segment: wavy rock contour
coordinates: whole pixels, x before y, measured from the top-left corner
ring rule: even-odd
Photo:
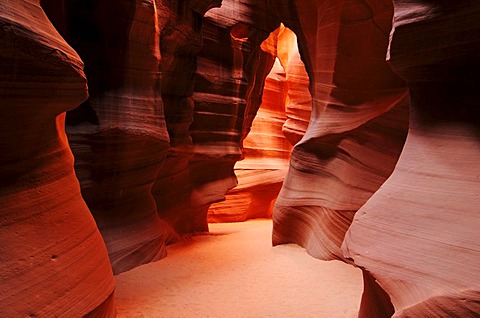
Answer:
[[[480,204],[480,155],[479,132],[480,117],[476,58],[480,52],[479,24],[480,4],[470,1],[464,2],[394,1],[395,7],[394,27],[389,50],[389,60],[394,70],[407,81],[412,101],[409,131],[405,146],[393,174],[366,204],[359,210],[343,244],[344,253],[363,269],[366,283],[359,317],[382,317],[392,315],[396,317],[477,317],[480,312],[480,257],[478,208]]]
[[[303,137],[295,146],[291,155],[290,168],[274,208],[273,218],[274,222],[273,244],[294,243],[304,246],[312,256],[323,259],[343,259],[341,247],[345,234],[356,212],[380,186],[392,172],[404,143],[408,122],[408,95],[403,81],[394,74],[385,61],[393,7],[382,1],[369,2],[357,1],[287,1],[276,9],[283,22],[296,33],[299,39],[299,48],[310,78],[310,91],[312,95],[312,113],[307,131]]]
[[[89,84],[89,98],[80,107],[67,113],[67,133],[75,159],[75,169],[81,185],[83,196],[92,213],[105,240],[114,272],[119,273],[144,263],[157,260],[165,256],[165,242],[168,229],[161,221],[157,214],[155,201],[151,193],[151,189],[164,160],[169,141],[164,118],[162,102],[158,88],[160,79],[160,34],[161,22],[156,1],[106,1],[91,3],[80,1],[64,1],[62,18],[55,21],[59,28],[64,30],[66,38],[83,59]],[[49,9],[54,10],[56,5],[50,3]]]
[[[65,112],[76,107],[87,98],[86,80],[83,71],[83,63],[75,51],[65,42],[52,25],[41,8],[38,0],[13,1],[5,0],[0,3],[0,121],[0,260],[0,317],[45,317],[66,316],[71,317],[90,316],[115,317],[115,307],[113,299],[114,281],[106,249],[94,220],[80,194],[80,187],[74,173],[72,154],[69,148],[64,128]]]
[[[224,200],[226,192],[238,183],[233,170],[234,165],[241,157],[241,141],[245,138],[259,107],[265,79],[274,61],[272,55],[261,50],[260,45],[279,24],[276,18],[267,16],[266,3],[250,3],[225,0],[221,7],[208,10],[202,22],[198,13],[192,18],[199,23],[193,24],[194,28],[182,29],[182,34],[176,28],[172,28],[168,37],[172,43],[181,38],[178,50],[181,54],[173,55],[169,65],[168,76],[174,79],[175,75],[181,72],[188,75],[190,86],[176,90],[174,95],[162,90],[163,99],[169,102],[171,113],[167,110],[167,125],[177,138],[171,139],[176,142],[167,159],[168,168],[155,185],[154,191],[158,204],[166,204],[159,210],[160,216],[172,224],[177,232],[184,233],[208,230],[207,213],[209,206],[213,203]],[[176,124],[170,126],[169,113]],[[181,113],[177,116],[175,109],[179,109]],[[191,60],[193,55],[196,59],[193,64]],[[173,51],[171,46],[164,49]]]
[[[251,218],[271,218],[274,202],[278,195],[288,168],[290,154],[292,147],[305,133],[311,110],[311,99],[308,90],[308,77],[298,51],[295,34],[290,30],[282,25],[269,36],[261,45],[261,49],[276,58],[272,68],[266,79],[262,95],[262,102],[256,114],[248,135],[241,144],[243,157],[235,166],[235,174],[238,180],[238,185],[227,193],[225,201],[212,205],[209,210],[208,222],[244,221]]]

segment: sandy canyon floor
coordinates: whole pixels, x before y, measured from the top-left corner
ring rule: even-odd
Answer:
[[[312,258],[301,248],[295,245],[271,246],[272,220],[254,220],[242,223],[210,224],[210,234],[188,237],[178,243],[168,247],[168,257],[158,262],[142,266],[117,276],[116,299],[119,317],[229,317],[323,317],[327,318],[344,317],[356,317],[362,292],[361,270],[337,261],[325,262]]]

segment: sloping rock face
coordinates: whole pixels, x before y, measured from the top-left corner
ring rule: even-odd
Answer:
[[[304,136],[295,146],[291,155],[290,169],[275,205],[273,217],[274,223],[273,244],[294,243],[304,246],[312,256],[323,259],[343,259],[341,248],[345,233],[350,225],[356,211],[362,206],[390,175],[397,161],[405,140],[408,124],[408,94],[404,82],[392,72],[385,60],[394,6],[384,1],[374,1],[367,3],[360,1],[285,1],[275,9],[284,23],[296,33],[299,39],[299,47],[311,81],[310,89],[313,101],[310,123]]]
[[[65,1],[63,9],[64,24],[56,20],[59,29],[63,29],[67,40],[77,51],[85,63],[85,69],[89,83],[89,99],[78,108],[67,114],[67,134],[75,159],[75,169],[82,188],[82,194],[94,217],[106,243],[114,272],[119,273],[144,263],[157,260],[165,256],[165,244],[167,229],[158,216],[155,201],[150,191],[164,160],[169,142],[160,93],[160,29],[165,21],[160,19],[156,1],[105,1],[97,2]]]
[[[189,37],[181,35],[180,31],[185,34],[184,30],[169,29],[171,42],[185,41],[179,46],[169,64],[169,77],[178,78],[178,74],[187,74],[191,81],[191,86],[181,91],[177,89],[172,95],[166,90],[161,90],[166,104],[167,126],[176,137],[172,137],[172,148],[167,158],[165,172],[155,185],[154,191],[159,207],[160,216],[167,220],[180,233],[208,230],[207,213],[210,204],[224,200],[226,191],[238,184],[233,169],[234,165],[242,156],[241,143],[247,134],[260,104],[265,79],[275,60],[274,55],[259,48],[262,43],[279,25],[279,21],[267,14],[266,3],[227,0],[222,2],[222,6],[211,10],[206,13],[202,26],[188,32]],[[193,38],[199,46],[192,51],[190,44]],[[192,55],[197,56],[199,60],[192,62]],[[174,51],[171,46],[165,46],[166,50]],[[197,17],[196,21],[201,24],[202,20]],[[203,34],[203,46],[200,34]]]
[[[15,1],[5,0],[0,3],[0,230],[0,317],[54,317],[60,314],[70,317],[90,316],[115,317],[115,309],[113,298],[114,281],[106,249],[94,220],[80,194],[80,187],[74,173],[73,159],[64,130],[65,112],[76,107],[87,98],[86,78],[83,72],[83,64],[76,52],[65,42],[49,21],[41,8],[38,0]]]
[[[284,69],[286,75],[285,82],[285,88],[286,93],[285,106],[286,120],[282,128],[283,134],[292,146],[299,142],[306,132],[310,119],[312,108],[312,97],[309,90],[310,82],[304,63],[301,58],[297,42],[297,37],[294,32],[282,25],[278,36],[277,45],[277,56]]]
[[[194,110],[197,106],[193,96],[197,73],[197,60],[203,44],[203,17],[207,10],[220,5],[219,1],[191,1],[183,2],[179,1],[168,6],[176,18],[168,21],[161,34],[161,47],[163,59],[161,68],[162,72],[162,81],[161,90],[164,103],[168,131],[171,142],[164,167],[158,175],[152,191],[156,201],[158,212],[161,218],[167,221],[174,233],[188,233],[200,231],[208,231],[208,226],[206,220],[206,210],[209,204],[217,200],[217,196],[223,195],[227,189],[235,185],[235,178],[228,166],[214,167],[215,163],[214,157],[222,152],[200,158],[196,156],[197,151],[193,142],[190,129],[194,120]]]
[[[235,174],[238,180],[238,185],[227,193],[225,201],[212,205],[209,210],[208,222],[236,222],[259,217],[268,218],[272,216],[273,204],[278,195],[288,168],[292,145],[300,139],[306,131],[311,109],[311,100],[308,88],[308,77],[298,51],[295,34],[290,30],[282,25],[267,38],[261,45],[261,49],[276,58],[272,68],[265,81],[265,85],[262,96],[262,103],[256,114],[248,135],[242,142],[243,159],[235,164]]]
[[[244,159],[235,165],[235,172],[238,182],[237,186],[226,194],[226,200],[220,203],[215,204],[210,207],[208,217],[209,222],[238,222],[257,217],[271,217],[273,202],[277,196],[286,173],[291,146],[282,133],[282,126],[286,120],[285,111],[285,72],[278,59],[277,59],[265,81],[265,87],[263,93],[263,101],[252,124],[250,132],[243,142],[243,150]]]
[[[480,164],[479,123],[480,125],[478,66],[477,58],[480,53],[480,4],[473,1],[460,2],[446,1],[436,3],[428,1],[395,1],[395,18],[389,52],[389,60],[394,70],[408,82],[412,102],[409,131],[404,150],[392,175],[379,190],[358,212],[343,245],[344,253],[363,269],[366,282],[360,313],[360,317],[384,317],[392,314],[396,317],[477,317],[480,312],[480,273],[478,265],[480,261],[479,228],[480,183],[479,178]]]
[[[220,6],[220,1],[159,1],[147,0],[112,2],[63,1],[60,7],[56,1],[44,0],[43,4],[59,29],[84,60],[90,94],[89,99],[78,108],[67,114],[67,131],[75,159],[75,168],[82,187],[82,194],[94,216],[107,246],[114,273],[119,273],[144,263],[157,260],[165,256],[165,243],[174,241],[178,234],[208,230],[206,213],[211,203],[221,201],[228,190],[237,184],[232,165],[241,158],[241,143],[247,134],[260,103],[265,78],[274,61],[272,54],[262,51],[260,45],[279,24],[278,19],[269,17],[266,3],[252,5],[248,2],[224,1],[221,9],[211,9]]]
[[[273,244],[298,243],[317,259],[343,259],[363,268],[365,287],[360,317],[416,316],[475,317],[480,311],[480,250],[478,242],[480,191],[478,70],[480,5],[472,1],[412,1],[304,0],[260,1],[238,0],[211,1],[133,0],[103,1],[3,0],[0,4],[0,242],[0,317],[115,316],[113,275],[138,265],[165,257],[165,244],[174,241],[178,234],[208,230],[207,211],[211,203],[223,200],[225,192],[237,183],[232,167],[243,155],[247,158],[239,167],[238,203],[224,205],[235,212],[219,213],[236,219],[269,215],[273,199],[284,176],[288,153],[294,144],[289,170],[274,209]],[[298,35],[299,53],[293,49],[294,35],[279,27],[281,21]],[[394,22],[390,42],[389,59],[397,77],[385,60],[393,16]],[[86,77],[91,95],[87,100]],[[265,130],[266,122],[275,128]],[[56,27],[51,25],[42,8]]]

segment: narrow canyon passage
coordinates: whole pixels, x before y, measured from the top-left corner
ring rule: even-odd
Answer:
[[[190,237],[168,247],[168,257],[157,262],[141,266],[116,276],[117,286],[115,294],[119,317],[283,317],[356,317],[362,292],[362,279],[360,270],[339,261],[321,261],[313,258],[306,254],[305,250],[295,245],[271,246],[272,220],[257,219],[241,223],[226,223],[210,224],[210,234]]]

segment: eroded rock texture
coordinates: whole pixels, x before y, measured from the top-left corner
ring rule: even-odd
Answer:
[[[261,1],[239,0],[210,1],[136,0],[103,1],[62,0],[4,0],[0,5],[0,284],[0,316],[114,316],[112,271],[118,273],[165,256],[165,244],[174,241],[178,234],[208,230],[207,211],[211,203],[223,200],[225,192],[237,184],[233,166],[243,155],[246,159],[236,167],[240,185],[231,194],[236,199],[211,209],[217,220],[237,220],[268,215],[286,171],[286,163],[293,145],[289,170],[274,209],[273,244],[296,243],[305,247],[312,256],[323,259],[343,259],[363,268],[365,287],[360,317],[416,316],[475,317],[480,311],[480,260],[478,207],[480,203],[479,165],[478,55],[480,51],[480,6],[473,1],[414,1],[305,0]],[[394,12],[395,19],[388,57],[397,77],[385,60]],[[292,31],[279,26],[281,21],[298,35],[298,52]],[[412,105],[408,119],[409,87]],[[40,4],[56,27],[51,25]],[[90,95],[87,100],[86,78]]]
[[[297,43],[297,37],[294,32],[282,25],[278,36],[277,47],[277,56],[286,73],[286,79],[285,88],[286,92],[285,109],[287,119],[282,128],[282,132],[292,146],[299,142],[306,132],[310,119],[312,108],[312,98],[309,89],[310,81],[304,63],[302,62]]]
[[[90,98],[77,109],[67,114],[67,129],[72,149],[76,158],[75,166],[82,188],[82,193],[94,216],[106,242],[114,272],[118,273],[143,263],[157,260],[165,256],[165,242],[173,242],[178,234],[208,230],[206,214],[211,203],[223,200],[226,191],[237,184],[232,165],[241,157],[240,144],[247,134],[260,103],[265,78],[274,61],[272,54],[261,51],[260,44],[279,24],[278,20],[268,17],[265,3],[252,6],[248,2],[224,1],[221,9],[211,9],[220,6],[220,1],[142,1],[102,2],[65,1],[60,9],[52,2],[45,0],[44,4],[68,40],[83,58],[89,83]]]
[[[478,86],[478,56],[480,52],[480,5],[473,1],[460,2],[394,1],[395,7],[394,29],[389,50],[389,60],[394,70],[408,82],[412,103],[409,131],[404,150],[392,175],[379,190],[358,212],[344,242],[343,251],[365,272],[366,284],[360,313],[360,317],[383,317],[392,314],[396,317],[477,317],[480,312],[480,255],[479,234],[480,220],[478,216],[480,201],[480,160],[479,128],[480,120]],[[383,294],[390,297],[376,297]]]
[[[94,217],[106,243],[114,272],[118,273],[143,263],[157,260],[165,256],[165,243],[167,231],[158,216],[155,201],[151,193],[151,189],[164,160],[169,141],[164,118],[162,101],[160,95],[160,30],[165,19],[161,20],[158,4],[154,0],[144,1],[105,1],[96,2],[74,1],[64,1],[65,26],[57,20],[58,27],[65,30],[65,37],[83,59],[89,84],[89,99],[78,108],[67,113],[67,131],[71,147],[75,157],[75,169],[82,188],[82,194]],[[52,2],[53,10],[56,4]]]
[[[114,280],[104,243],[86,204],[80,194],[80,187],[73,170],[73,159],[64,130],[65,112],[78,106],[87,96],[86,80],[83,70],[83,64],[76,52],[64,41],[49,21],[41,8],[38,0],[13,1],[5,0],[0,3],[0,219],[0,317],[52,317],[61,315],[71,317],[89,315],[99,317],[112,317],[116,315],[113,299]]]
[[[311,109],[311,101],[308,89],[308,77],[298,51],[295,34],[290,30],[282,25],[267,38],[261,45],[261,49],[276,58],[272,68],[265,81],[265,85],[262,96],[262,103],[256,114],[248,135],[242,142],[243,160],[235,164],[235,174],[238,180],[238,185],[227,193],[225,201],[212,205],[209,210],[208,222],[244,221],[249,218],[272,217],[273,204],[278,195],[288,168],[290,152],[293,144],[301,138],[305,132]]]
[[[301,53],[311,80],[310,90],[313,98],[312,116],[306,133],[293,150],[289,171],[275,206],[273,241],[274,245],[293,242],[305,247],[310,254],[320,259],[342,259],[341,244],[355,213],[371,196],[392,172],[404,143],[408,122],[408,95],[403,81],[393,74],[385,60],[393,9],[392,5],[385,1],[365,2],[361,1],[285,1],[277,10],[285,24],[298,34]]]
[[[208,173],[209,166],[213,163],[197,159],[190,131],[194,118],[195,101],[193,97],[197,68],[197,59],[202,47],[203,39],[202,33],[203,17],[207,10],[219,5],[218,1],[191,1],[184,3],[179,1],[168,6],[176,18],[170,19],[164,28],[161,35],[162,65],[162,81],[161,90],[164,103],[168,131],[170,138],[170,146],[164,167],[158,175],[153,188],[153,192],[160,217],[168,222],[174,233],[188,233],[196,231],[207,231],[206,212],[208,205],[214,200],[216,186],[220,186],[219,195],[227,191],[233,181],[231,173],[220,166],[216,172],[225,176],[227,187],[223,186],[221,182],[215,186],[216,175]]]
[[[178,232],[204,231],[208,229],[207,222],[207,212],[211,203],[222,201],[227,190],[235,186],[237,181],[233,171],[233,166],[242,156],[240,143],[246,136],[261,102],[261,95],[266,77],[275,60],[273,55],[260,49],[261,44],[279,24],[278,20],[268,17],[265,3],[252,4],[246,1],[222,1],[222,7],[213,9],[206,13],[202,28],[193,29],[183,41],[190,43],[193,39],[197,39],[198,47],[192,52],[184,44],[177,49],[182,53],[171,58],[169,74],[173,79],[181,72],[191,78],[191,85],[188,89],[165,96],[168,92],[162,91],[166,105],[167,123],[170,132],[175,134],[174,144],[166,163],[169,168],[155,186],[154,191],[158,202],[168,202],[165,208],[159,210],[163,218],[167,219]],[[170,37],[172,42],[178,42],[178,32],[172,28]],[[192,62],[192,55],[198,55],[198,61]],[[186,64],[196,67],[185,69]],[[203,35],[203,47],[200,35],[200,30]],[[168,118],[171,113],[173,122]],[[203,22],[198,18],[198,24]],[[196,73],[192,74],[192,68]]]
[[[113,2],[55,1],[44,0],[42,3],[59,29],[84,60],[89,86],[90,98],[77,109],[67,114],[67,131],[75,159],[75,168],[82,187],[82,194],[94,216],[105,240],[114,272],[118,273],[165,256],[165,243],[175,240],[177,234],[208,230],[206,214],[210,204],[222,200],[226,191],[237,183],[232,167],[241,156],[240,145],[247,134],[260,103],[265,78],[274,61],[274,57],[260,49],[261,42],[280,24],[277,19],[269,18],[265,3],[251,6],[248,2],[225,1],[220,9],[211,10],[203,20],[207,11],[220,5],[220,1],[160,1],[146,0]]]
[[[238,180],[237,186],[226,194],[226,200],[210,207],[208,218],[209,222],[245,221],[246,219],[258,217],[271,217],[273,202],[277,196],[286,173],[291,146],[282,134],[282,127],[286,119],[285,112],[285,72],[278,59],[266,79],[263,94],[263,101],[250,128],[250,132],[243,142],[243,153],[244,159],[235,165],[235,174]]]

